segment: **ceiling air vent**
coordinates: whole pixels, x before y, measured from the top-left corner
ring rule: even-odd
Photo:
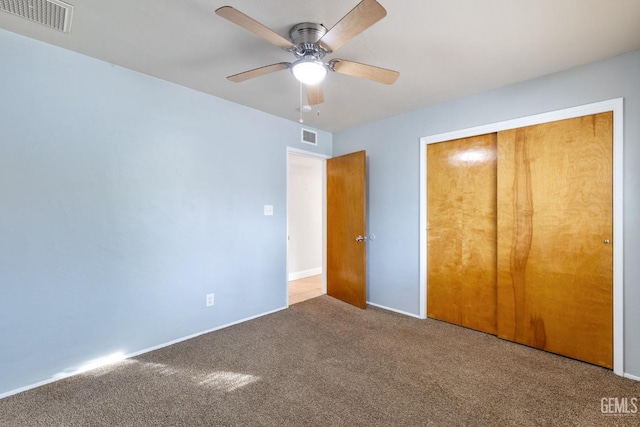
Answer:
[[[73,12],[73,6],[58,0],[0,0],[0,10],[2,10],[64,32],[70,32],[71,20]]]
[[[317,132],[303,128],[302,131],[302,142],[314,145],[317,145]]]

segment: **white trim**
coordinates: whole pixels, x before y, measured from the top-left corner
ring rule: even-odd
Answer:
[[[289,272],[288,279],[290,281],[296,280],[300,279],[317,275],[322,274],[322,267],[318,267],[316,268],[310,269],[298,272],[290,273]]]
[[[245,318],[203,331],[180,338],[155,346],[127,354],[118,359],[119,361],[135,357],[139,355],[160,349],[172,345],[209,333],[251,320],[287,309],[287,306]],[[85,369],[79,369],[74,371],[56,374],[48,379],[41,381],[0,394],[0,399],[48,384],[89,371]],[[107,364],[94,367],[97,368],[107,366]]]
[[[289,254],[289,242],[288,238],[289,234],[289,169],[289,154],[294,154],[324,160],[331,158],[331,156],[287,146],[286,149],[286,174],[287,178],[286,187],[286,233],[284,237],[286,244],[286,257],[285,266],[287,279],[289,276],[288,272],[289,270],[288,262]],[[327,291],[326,278],[326,265],[327,259],[326,244],[327,214],[326,191],[326,161],[322,161],[322,176],[322,261],[321,270],[318,274],[322,274],[322,291],[325,295]],[[289,307],[288,280],[285,284],[286,303],[286,307]]]
[[[326,161],[323,161],[321,170],[322,176],[322,193],[323,197],[322,206],[322,272],[322,293],[325,294],[327,293],[327,273],[326,275],[327,267],[327,180]]]
[[[419,249],[420,256],[419,269],[419,278],[420,282],[419,291],[419,317],[423,319],[427,318],[427,260],[427,236],[426,232],[427,226],[427,189],[426,185],[427,175],[427,165],[426,161],[427,147],[427,143],[423,142],[421,137],[420,150],[420,213],[420,231],[419,235],[420,240]]]
[[[293,147],[288,147],[289,146],[286,147],[287,155],[290,153],[309,157],[322,159],[326,160],[332,158],[330,157],[332,156],[319,153],[317,153]]]
[[[626,373],[622,376],[624,377],[635,381],[640,381],[640,376],[636,376],[631,374]]]
[[[623,228],[624,221],[623,216],[623,165],[624,161],[623,152],[624,141],[623,126],[624,120],[623,113],[624,105],[623,98],[612,100],[613,122],[613,317],[613,351],[614,355],[613,368],[614,373],[618,375],[624,375],[624,278],[624,248],[623,241],[624,237]]]
[[[426,151],[427,144],[440,142],[549,122],[605,112],[612,111],[613,115],[613,314],[613,356],[613,372],[618,375],[625,376],[624,371],[624,291],[623,268],[624,252],[623,237],[623,125],[624,119],[623,112],[623,97],[569,108],[490,124],[428,136],[420,138],[420,252],[420,316],[426,316],[427,272],[427,254],[426,235],[427,199],[426,178],[427,174]]]
[[[423,318],[413,313],[408,312],[389,307],[367,301],[366,304],[369,305],[389,311],[390,311],[418,319],[423,319]]]
[[[421,143],[427,144],[474,136],[544,123],[578,117],[610,111],[616,112],[618,107],[622,113],[623,97],[610,100],[589,104],[528,116],[459,130],[434,135],[420,138]],[[615,137],[615,128],[614,130],[614,139]]]

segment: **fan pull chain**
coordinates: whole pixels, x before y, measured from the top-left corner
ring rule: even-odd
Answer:
[[[304,123],[303,117],[303,101],[302,88],[302,84],[300,81],[299,88],[299,99],[300,103],[299,108],[299,123]]]

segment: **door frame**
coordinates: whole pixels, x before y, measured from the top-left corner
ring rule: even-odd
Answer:
[[[326,233],[327,227],[327,211],[326,188],[326,160],[332,156],[287,146],[286,150],[286,232],[285,236],[286,248],[285,268],[286,270],[285,292],[286,296],[286,307],[289,307],[288,277],[289,269],[289,213],[289,155],[292,154],[314,158],[322,161],[321,175],[322,185],[322,260],[321,265],[322,273],[322,291],[325,295],[327,291],[326,274],[326,266],[327,258],[326,247],[327,237]]]
[[[613,112],[613,255],[613,371],[616,375],[625,376],[624,367],[624,291],[623,268],[624,251],[623,238],[623,117],[624,98],[617,98],[608,100],[494,123],[424,137],[420,137],[420,185],[420,274],[420,317],[426,319],[427,293],[427,188],[426,183],[427,171],[426,157],[428,144],[490,133],[605,112]]]

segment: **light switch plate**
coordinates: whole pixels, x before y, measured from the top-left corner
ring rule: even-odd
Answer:
[[[264,215],[267,216],[272,216],[273,214],[273,205],[264,205]]]

